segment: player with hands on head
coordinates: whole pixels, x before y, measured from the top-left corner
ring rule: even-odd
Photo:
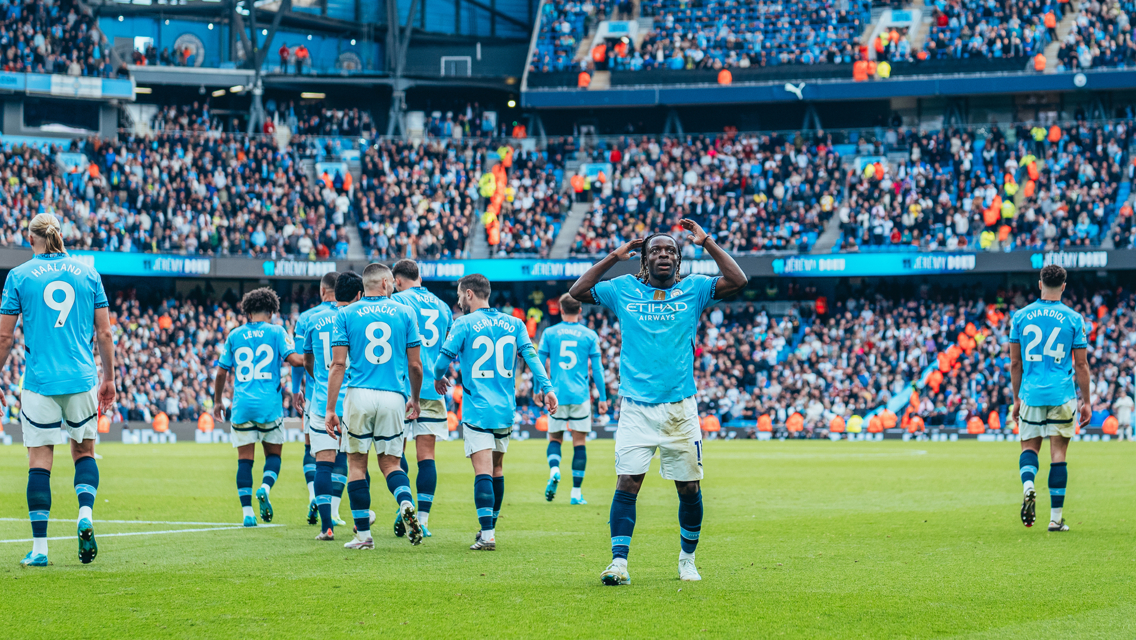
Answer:
[[[680,547],[679,578],[688,581],[701,580],[695,564],[695,551],[701,531],[703,508],[699,481],[703,478],[701,430],[698,421],[694,372],[694,344],[700,316],[705,307],[743,291],[749,279],[737,264],[694,220],[682,219],[681,225],[690,235],[689,239],[714,260],[722,276],[692,275],[680,278],[681,251],[677,238],[661,232],[628,242],[595,264],[571,286],[570,295],[581,302],[603,305],[615,313],[621,330],[620,377],[621,412],[615,438],[617,485],[609,517],[613,559],[600,578],[605,585],[630,584],[627,559],[636,516],[636,500],[655,451],[659,451],[661,477],[675,482],[679,500]],[[600,281],[613,265],[639,255],[640,272]]]

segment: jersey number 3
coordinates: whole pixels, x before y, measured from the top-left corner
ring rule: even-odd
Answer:
[[[1055,327],[1050,334],[1041,354],[1034,354],[1033,349],[1042,341],[1042,329],[1036,325],[1028,325],[1022,329],[1022,337],[1031,337],[1023,352],[1024,360],[1030,362],[1041,362],[1043,356],[1051,356],[1056,363],[1061,363],[1066,355],[1064,344],[1057,343],[1061,327]]]

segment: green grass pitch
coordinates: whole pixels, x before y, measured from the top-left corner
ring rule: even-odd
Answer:
[[[72,520],[77,512],[69,454],[58,448],[53,476],[53,510],[49,536],[69,536],[51,543],[51,568],[22,570],[17,563],[31,547],[27,542],[0,542],[0,610],[7,638],[170,637],[184,638],[457,637],[699,638],[703,637],[972,638],[1076,637],[1131,638],[1136,634],[1136,468],[1130,443],[1072,443],[1066,516],[1071,533],[1047,533],[1048,497],[1039,496],[1039,525],[1029,530],[1020,525],[1016,443],[708,442],[705,448],[705,517],[698,557],[702,583],[677,581],[677,499],[672,485],[659,479],[655,462],[640,497],[630,560],[632,586],[604,588],[598,578],[610,559],[607,514],[614,485],[612,441],[591,443],[584,506],[568,505],[569,479],[552,505],[542,499],[547,472],[543,441],[513,442],[506,460],[506,494],[495,553],[467,551],[477,526],[472,500],[472,472],[459,441],[439,444],[439,487],[430,525],[435,536],[416,548],[390,534],[393,500],[380,480],[371,491],[377,513],[375,551],[345,551],[351,528],[340,528],[338,543],[315,542],[316,527],[306,525],[307,494],[300,467],[301,445],[286,445],[281,477],[272,495],[279,527],[112,537],[107,534],[207,528],[193,525],[95,523],[101,551],[94,565],[80,565]],[[234,451],[226,445],[110,445],[102,446],[96,520],[239,523]],[[30,537],[25,501],[26,457],[21,446],[0,448],[0,540]],[[1046,463],[1037,478],[1044,495]]]

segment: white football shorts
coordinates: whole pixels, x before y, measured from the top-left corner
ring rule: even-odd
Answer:
[[[22,435],[24,446],[29,448],[63,443],[62,434],[77,442],[97,438],[97,386],[85,392],[47,396],[24,389],[20,395]]]
[[[313,409],[308,414],[308,431],[310,443],[310,450],[313,455],[322,451],[343,451],[342,437],[338,438],[328,433],[326,425],[326,416],[320,415]],[[345,429],[343,420],[341,418],[340,423],[341,432]]]
[[[406,434],[408,439],[412,439],[420,435],[432,435],[440,439],[446,439],[448,435],[448,419],[444,399],[422,399],[420,403],[420,416],[415,420],[407,422]]]
[[[285,440],[285,434],[283,428],[283,417],[269,423],[248,422],[232,425],[230,438],[233,448],[261,442],[268,444],[283,444]]]
[[[1066,438],[1072,438],[1075,434],[1078,403],[1076,398],[1062,405],[1033,407],[1023,404],[1019,411],[1019,434],[1020,440],[1027,440],[1040,437],[1060,436]]]
[[[506,453],[512,429],[487,430],[462,422],[462,433],[465,445],[465,453],[467,458],[480,451],[489,450],[498,453]]]
[[[402,456],[404,447],[404,421],[406,410],[406,401],[400,393],[390,391],[360,388],[349,388],[344,399],[344,421],[348,427],[344,440],[346,452],[368,454],[373,443],[378,455]]]
[[[629,398],[622,398],[619,422],[615,436],[616,475],[639,475],[648,472],[654,453],[658,449],[660,460],[660,474],[664,479],[676,481],[694,481],[703,479],[701,430],[698,421],[696,400],[693,396],[675,403],[650,404],[640,403]]]
[[[548,433],[554,433],[569,431],[584,433],[590,433],[592,429],[591,403],[590,398],[582,404],[559,405],[557,410],[550,418],[548,424]]]

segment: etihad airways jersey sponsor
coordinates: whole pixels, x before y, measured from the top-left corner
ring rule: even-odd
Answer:
[[[656,289],[629,274],[596,284],[592,290],[593,300],[617,313],[622,335],[622,345],[620,357],[620,395],[640,402],[653,404],[678,402],[696,393],[693,370],[695,337],[701,312],[712,303],[719,276],[689,275],[668,289]]]

